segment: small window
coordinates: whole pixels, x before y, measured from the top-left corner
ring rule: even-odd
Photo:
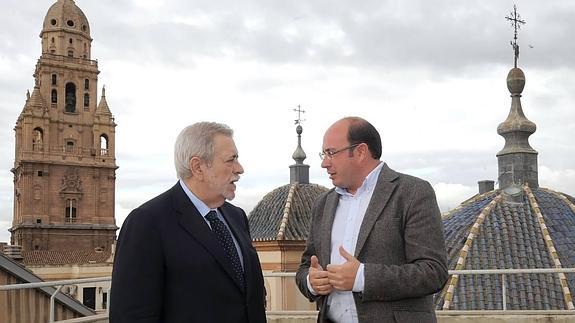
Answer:
[[[35,250],[39,250],[39,245],[35,245],[34,248]]]
[[[36,219],[36,223],[39,224],[43,223],[42,222],[42,219]]]
[[[68,200],[67,201],[67,205],[65,209],[65,222],[70,223],[75,223],[76,221],[76,200],[70,199]]]
[[[84,287],[83,290],[83,304],[88,307],[92,309],[96,309],[95,305],[96,303],[96,287]]]
[[[90,94],[86,93],[84,95],[84,106],[85,108],[89,107],[89,103],[90,99],[89,100],[89,95]]]
[[[103,133],[100,137],[100,155],[103,156],[107,156],[108,154],[108,137],[104,134]]]
[[[51,84],[53,85],[57,85],[57,76],[56,74],[52,74],[51,77]]]
[[[90,88],[89,84],[89,82],[90,84],[89,79],[85,79],[84,84],[84,88],[85,90],[89,90],[89,86]]]
[[[74,142],[72,141],[67,141],[66,144],[66,152],[73,152],[74,148]]]
[[[37,171],[37,175],[38,177],[42,177],[43,175],[43,171]]]
[[[73,52],[74,51],[70,50],[68,52],[68,57],[73,57]]]
[[[57,24],[57,20],[55,19],[51,19],[50,24],[51,22],[51,25],[55,26]]]
[[[86,25],[82,25],[82,31],[87,31],[87,26]]]
[[[57,90],[55,89],[54,88],[51,92],[51,103],[57,103],[58,100],[57,95]]]
[[[55,39],[53,36],[51,39],[51,43],[54,44],[55,43]]]
[[[69,40],[70,45],[71,44],[73,44],[73,40],[71,37]]]
[[[70,27],[74,27],[74,22],[72,20],[68,20],[67,23],[68,26]]]
[[[102,297],[102,309],[107,309],[108,298],[108,294],[107,292],[103,292]]]

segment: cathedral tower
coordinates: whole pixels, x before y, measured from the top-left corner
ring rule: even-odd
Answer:
[[[75,250],[109,250],[114,241],[117,228],[114,215],[115,177],[116,166],[115,157],[115,123],[106,101],[104,89],[99,104],[96,104],[98,75],[98,62],[91,59],[91,43],[90,28],[87,18],[72,0],[57,0],[46,13],[41,33],[42,53],[36,65],[34,76],[35,84],[32,94],[28,93],[25,105],[16,123],[15,130],[16,139],[14,172],[14,212],[11,243],[22,247],[23,251],[36,250],[64,251]]]

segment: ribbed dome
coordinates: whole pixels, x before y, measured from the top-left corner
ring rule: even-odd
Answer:
[[[59,0],[49,8],[44,20],[42,33],[49,31],[65,30],[82,34],[89,38],[90,38],[90,29],[88,21],[85,15],[79,7],[75,3],[73,0]]]
[[[249,218],[250,229],[253,241],[292,240],[306,240],[309,233],[309,227],[311,223],[312,209],[315,199],[321,194],[329,190],[325,187],[315,184],[305,184],[295,183],[282,186],[265,195],[262,199],[250,213]]]
[[[518,196],[512,198],[501,190],[492,191],[475,197],[463,203],[443,218],[448,256],[449,269],[510,269],[575,267],[575,208],[574,199],[567,195],[547,189],[523,187]],[[569,309],[573,306],[571,293],[575,292],[575,274],[515,274],[506,276],[507,295],[506,299],[507,309],[516,310],[550,310]],[[503,309],[501,290],[502,283],[500,275],[451,275],[443,291],[435,299],[437,309],[458,310],[499,310]]]

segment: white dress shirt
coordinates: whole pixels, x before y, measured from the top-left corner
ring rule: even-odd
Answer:
[[[340,255],[339,248],[341,246],[350,254],[354,255],[359,232],[364,216],[369,204],[380,173],[383,166],[383,162],[379,162],[381,163],[371,171],[358,189],[355,194],[351,194],[345,189],[336,187],[335,191],[339,194],[339,200],[332,228],[331,237],[331,250],[330,263],[339,265],[347,261]],[[364,288],[364,264],[360,264],[356,276],[352,291],[341,291],[334,289],[328,297],[327,303],[329,307],[327,315],[329,319],[335,322],[358,322],[357,310],[355,304],[352,292],[362,292]],[[315,294],[309,282],[309,274],[308,276],[308,287],[311,292]]]
[[[232,238],[238,254],[242,267],[244,267],[244,262],[241,250],[239,245],[232,231],[227,223],[225,219],[219,211],[218,209],[210,209],[207,205],[191,192],[191,191],[180,178],[179,182],[184,191],[201,215],[204,220],[208,225],[211,228],[210,222],[205,217],[211,210],[215,211],[219,220],[223,222],[229,231]]]

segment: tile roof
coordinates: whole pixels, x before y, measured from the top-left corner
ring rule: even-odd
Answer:
[[[296,184],[288,184],[277,188],[263,197],[263,198],[250,213],[249,218],[249,223],[253,241],[294,240],[306,240],[309,232],[309,228],[311,221],[311,212],[315,199],[322,193],[329,190],[321,185],[313,184]]]
[[[472,241],[462,269],[507,269],[530,268],[556,268],[555,261],[545,240],[541,224],[526,195],[520,203],[509,201],[504,198],[496,203],[480,225],[479,230]],[[507,310],[543,310],[566,309],[565,297],[558,274],[515,274],[506,276]],[[575,212],[556,194],[544,189],[538,188],[532,190],[541,211],[542,216],[563,267],[575,267]],[[450,310],[499,310],[503,309],[501,288],[502,284],[501,275],[459,275],[456,286],[453,290],[453,298],[448,305]],[[449,269],[454,269],[470,230],[481,212],[497,195],[504,194],[501,190],[496,190],[458,208],[443,218]],[[435,301],[437,309],[442,309],[445,301],[445,292],[437,293]],[[575,292],[575,275],[567,275],[569,289]]]
[[[29,251],[22,251],[23,258],[22,263],[27,266],[48,265],[60,265],[79,264],[108,263],[111,256],[111,251],[106,251],[106,250],[99,252],[92,250],[77,250],[65,251],[43,250],[33,250]]]

